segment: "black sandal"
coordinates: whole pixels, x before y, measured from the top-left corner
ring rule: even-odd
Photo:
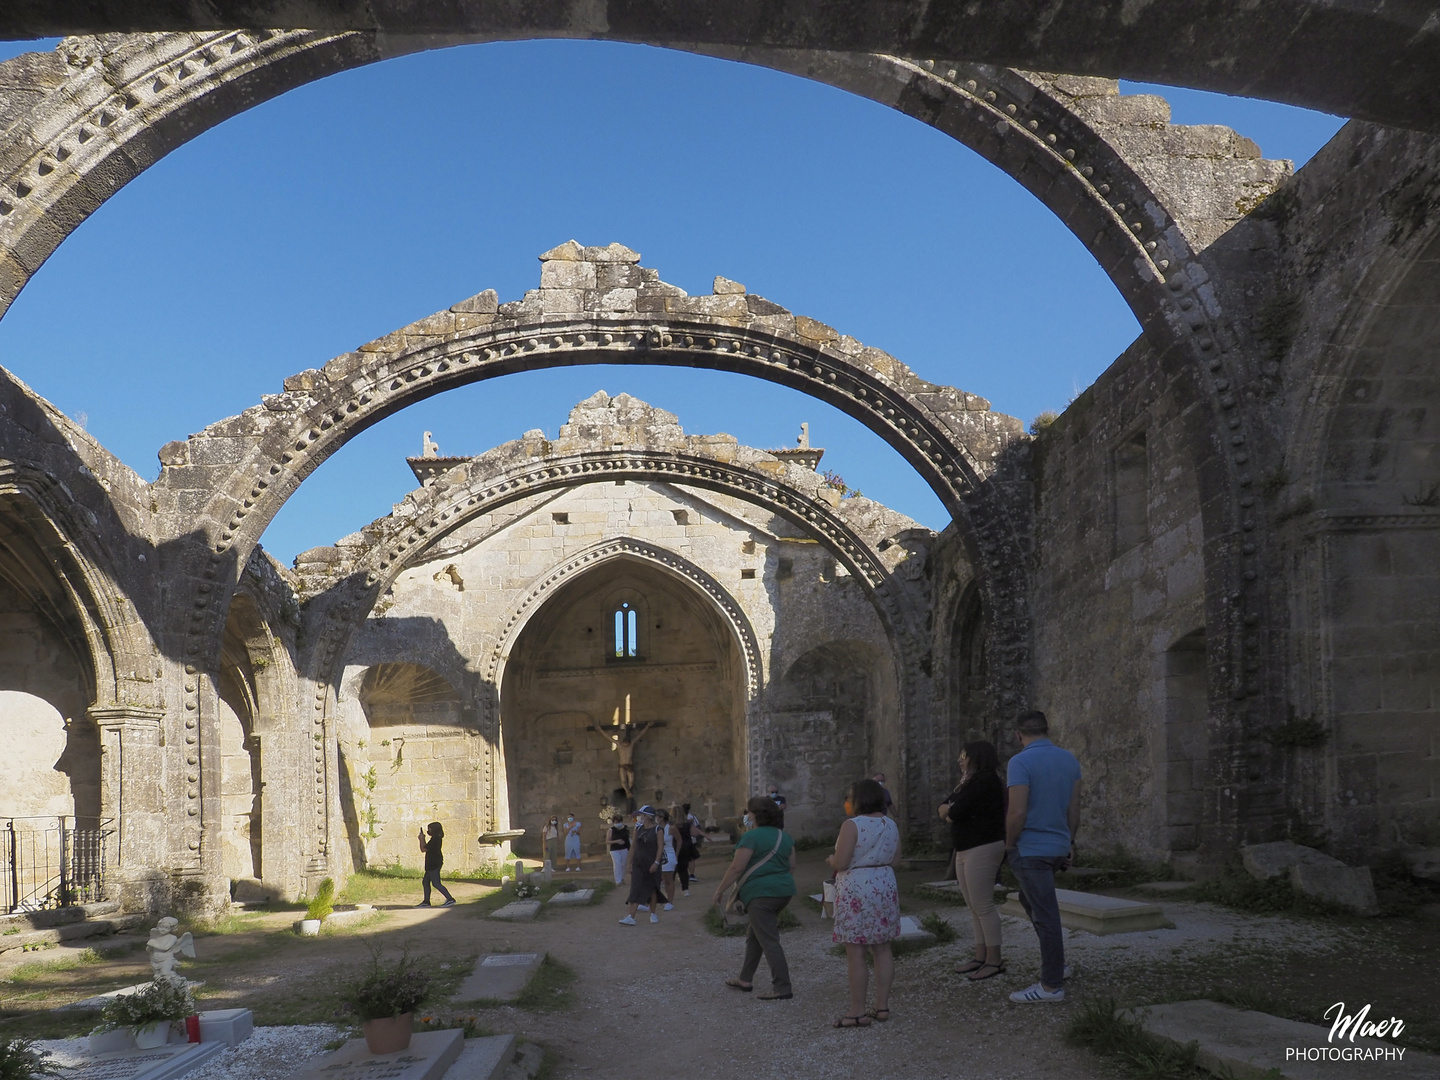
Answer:
[[[891,1010],[887,1008],[880,1009],[876,1008],[869,1011],[867,1015],[874,1020],[882,1023],[887,1022],[891,1016]]]
[[[868,1027],[872,1023],[869,1014],[853,1015],[848,1014],[834,1021],[832,1026],[836,1028],[847,1028]]]
[[[962,965],[957,965],[954,970],[959,974],[968,974],[978,970],[986,965],[985,961],[976,959],[967,962]]]
[[[985,963],[973,973],[968,976],[966,980],[971,982],[982,981],[1005,973],[1006,969],[1002,964],[995,964]],[[988,974],[977,974],[986,968],[992,968],[995,969]]]

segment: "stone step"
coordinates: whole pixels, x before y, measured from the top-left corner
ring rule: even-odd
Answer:
[[[509,1077],[518,1064],[522,1070],[518,1075],[529,1078],[538,1070],[538,1061],[533,1072],[526,1069],[528,1058],[522,1062],[517,1060],[521,1058],[514,1034],[466,1039],[458,1057],[444,1074],[444,1080],[502,1080]],[[543,1061],[543,1050],[538,1056]]]
[[[1151,1006],[1128,1013],[1150,1033],[1178,1045],[1198,1042],[1197,1062],[1212,1073],[1235,1080],[1333,1080],[1342,1076],[1352,1080],[1374,1077],[1389,1080],[1427,1080],[1440,1075],[1440,1058],[1407,1048],[1398,1040],[1363,1038],[1330,1040],[1330,1027],[1302,1023],[1204,1000],[1192,1000]],[[1389,1013],[1371,1014],[1365,1019],[1376,1022],[1390,1019]],[[1336,1053],[1351,1053],[1351,1059],[1329,1057]],[[1357,1059],[1355,1053],[1371,1056],[1369,1060]],[[1353,1003],[1357,1013],[1365,1005]]]
[[[54,944],[94,937],[107,936],[135,929],[146,921],[146,915],[119,915],[95,918],[83,918],[77,921],[69,921],[50,928],[0,936],[0,954],[35,944]]]
[[[1055,889],[1064,928],[1083,930],[1100,936],[1160,929],[1174,929],[1174,925],[1156,904],[1064,889]],[[1001,912],[1028,920],[1018,892],[1011,892],[1000,908]]]

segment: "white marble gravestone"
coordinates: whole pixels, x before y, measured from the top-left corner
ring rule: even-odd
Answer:
[[[62,1067],[61,1074],[66,1080],[174,1080],[201,1066],[227,1048],[224,1042],[207,1043],[172,1043],[153,1049],[133,1049],[85,1056],[72,1064]]]
[[[441,1080],[460,1054],[465,1042],[462,1029],[432,1032],[419,1032],[413,1035],[409,1049],[385,1055],[374,1055],[369,1052],[363,1039],[350,1040],[344,1047],[312,1061],[294,1080]]]

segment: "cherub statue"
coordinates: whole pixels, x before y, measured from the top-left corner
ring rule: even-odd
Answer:
[[[186,978],[175,970],[179,956],[195,957],[192,935],[188,932],[177,936],[174,932],[179,926],[178,920],[172,917],[163,917],[151,931],[146,946],[150,959],[154,982],[167,982],[183,988],[187,983]]]

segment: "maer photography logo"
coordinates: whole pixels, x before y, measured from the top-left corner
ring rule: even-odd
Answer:
[[[1355,1013],[1347,1013],[1345,1002],[1337,1002],[1324,1012],[1324,1017],[1332,1022],[1325,1046],[1286,1048],[1286,1061],[1403,1061],[1405,1047],[1367,1044],[1356,1045],[1356,1039],[1393,1039],[1399,1036],[1405,1025],[1401,1019],[1394,1017],[1381,1020],[1370,1020],[1371,1005],[1367,1003]]]

